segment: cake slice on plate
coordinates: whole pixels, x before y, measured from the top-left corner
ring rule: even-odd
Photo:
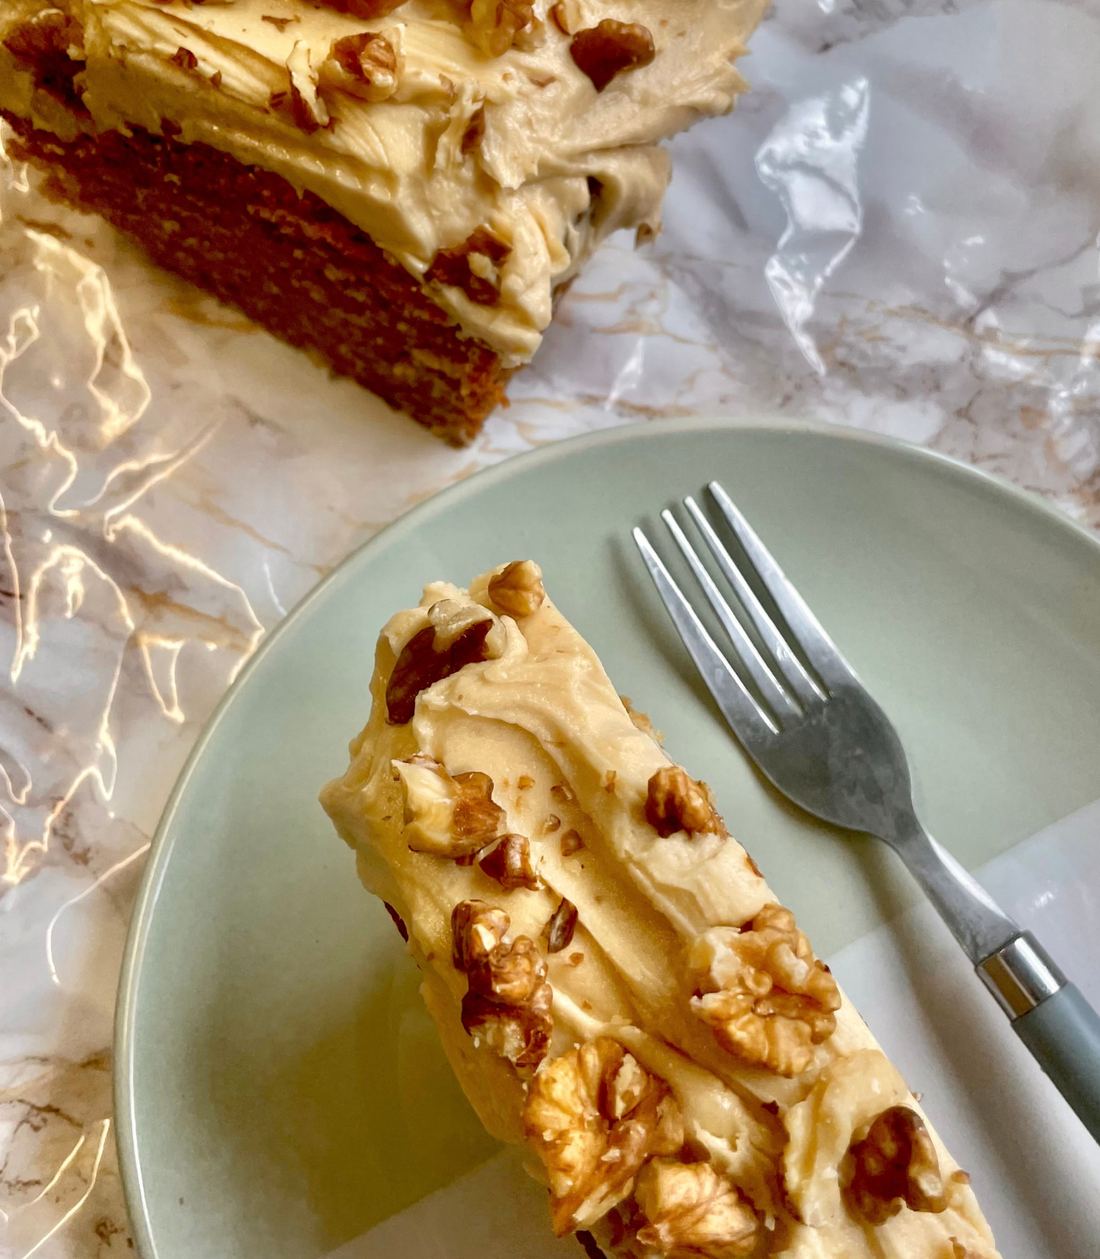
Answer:
[[[464,590],[440,582],[426,587],[420,606],[393,616],[377,645],[370,722],[352,742],[349,769],[324,789],[321,802],[356,855],[361,880],[386,903],[424,976],[423,993],[452,1066],[485,1126],[502,1140],[526,1146],[549,1192],[550,1224],[558,1236],[576,1233],[590,1255],[664,1259],[995,1259],[994,1242],[968,1181],[933,1130],[916,1099],[744,849],[726,830],[708,787],[669,760],[646,719],[620,699],[593,651],[546,597],[537,565],[525,560],[485,573]]]
[[[230,303],[291,344],[308,348],[451,442],[468,441],[503,394],[508,376],[535,354],[562,289],[599,242],[617,227],[655,233],[670,166],[659,142],[703,115],[727,112],[745,85],[734,65],[767,0],[439,0],[169,0],[0,0],[0,112],[15,130],[15,152],[54,174],[53,190],[74,205],[102,215],[142,245],[156,261]]]

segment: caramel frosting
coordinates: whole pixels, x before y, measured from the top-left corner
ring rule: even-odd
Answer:
[[[625,706],[591,648],[545,596],[537,567],[527,561],[485,573],[464,590],[441,582],[427,586],[420,606],[394,615],[378,638],[369,723],[351,743],[349,769],[322,791],[322,803],[356,856],[360,878],[397,914],[424,979],[423,992],[459,1080],[489,1130],[504,1141],[525,1142],[546,1164],[556,1231],[594,1227],[603,1249],[618,1256],[697,1254],[722,1259],[742,1254],[855,1259],[995,1259],[994,1243],[967,1180],[924,1119],[918,1103],[742,847],[725,829],[709,789],[671,762],[646,719]],[[561,1137],[556,1124],[571,1106],[588,1107],[588,1136]],[[473,998],[479,956],[504,986]],[[493,1038],[491,1017],[512,1012],[518,990],[531,1005]],[[737,986],[751,973],[752,992],[768,995],[734,1009]],[[882,1153],[900,1142],[909,1159],[882,1172]],[[597,1128],[608,1148],[578,1172]],[[707,1218],[682,1206],[694,1194],[716,1204]],[[615,1167],[632,1156],[629,1179],[614,1181]]]
[[[0,40],[21,23],[56,8],[72,16],[82,34],[68,49],[88,118],[76,119],[36,85],[24,63],[0,46],[0,106],[68,138],[77,127],[121,130],[134,126],[215,147],[311,191],[363,230],[425,284],[443,307],[512,366],[531,359],[552,316],[552,296],[605,236],[620,227],[656,232],[670,163],[659,143],[701,116],[726,113],[746,86],[734,65],[768,0],[539,0],[355,0],[339,7],[382,15],[366,18],[293,0],[175,0],[5,0],[0,13]],[[442,250],[468,254],[458,271],[434,265]],[[625,51],[605,48],[606,20],[615,24]],[[479,228],[496,243],[486,251],[467,246]]]

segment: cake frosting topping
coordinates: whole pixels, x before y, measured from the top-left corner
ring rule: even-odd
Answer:
[[[323,789],[322,803],[355,853],[360,876],[404,925],[447,1056],[484,1123],[495,1136],[528,1146],[548,1184],[553,1231],[594,1230],[600,1249],[618,1259],[728,1259],[773,1253],[788,1259],[963,1259],[995,1259],[996,1251],[969,1184],[924,1119],[919,1104],[720,816],[711,790],[672,762],[646,722],[620,699],[593,651],[546,597],[538,567],[527,560],[482,574],[466,591],[441,582],[426,587],[420,606],[398,613],[383,627],[376,652],[370,723],[351,743],[348,771]]]
[[[298,0],[55,0],[8,0],[0,17],[0,106],[68,138],[76,128],[125,130],[132,125],[221,149],[246,164],[264,167],[321,197],[427,284],[441,305],[512,365],[530,359],[552,317],[552,297],[602,238],[620,226],[655,232],[670,167],[660,142],[701,116],[726,112],[746,86],[734,65],[767,0],[357,0],[311,5]],[[67,18],[61,57],[69,59],[83,117],[64,109],[34,82],[17,53],[29,23],[55,23]]]

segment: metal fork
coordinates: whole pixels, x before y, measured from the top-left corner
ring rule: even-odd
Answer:
[[[693,497],[684,498],[683,505],[763,645],[758,649],[670,510],[661,516],[694,575],[752,685],[751,690],[724,655],[640,528],[632,534],[661,598],[707,686],[744,749],[776,788],[804,810],[836,826],[877,836],[891,846],[926,893],[1033,1055],[1093,1136],[1100,1142],[1100,1018],[1034,937],[1006,915],[965,869],[925,831],[915,813],[907,757],[893,726],[724,489],[714,481],[707,489],[786,626],[773,620]]]

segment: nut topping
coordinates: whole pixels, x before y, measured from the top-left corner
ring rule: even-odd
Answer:
[[[36,86],[82,117],[88,114],[75,79],[84,69],[83,50],[83,29],[77,20],[55,8],[46,8],[28,19],[14,24],[6,33],[3,43],[18,63],[34,72]]]
[[[510,919],[507,913],[480,900],[473,899],[460,902],[452,912],[453,964],[459,972],[470,973],[484,963],[495,948],[500,945],[508,931]]]
[[[428,756],[418,754],[408,760],[393,763],[404,787],[406,840],[413,851],[430,853],[456,860],[473,857],[498,837],[505,816],[503,809],[492,800],[493,781],[488,775],[475,771],[451,776],[443,765]]]
[[[517,619],[529,616],[540,609],[545,599],[541,568],[531,560],[513,561],[489,580],[488,594],[495,606],[503,612]]]
[[[456,672],[467,664],[494,658],[502,648],[503,629],[495,617],[485,609],[464,607],[451,600],[444,600],[429,609],[430,623],[411,638],[399,654],[386,688],[387,722],[398,725],[407,723],[414,715],[416,698],[421,691]]]
[[[649,779],[645,811],[645,817],[663,839],[682,830],[690,835],[700,832],[714,833],[724,837],[728,834],[715,808],[712,793],[707,784],[693,780],[681,766],[663,766]]]
[[[533,940],[519,935],[510,945],[503,942],[511,920],[505,912],[476,899],[457,904],[451,917],[455,968],[468,974],[468,990],[462,1002],[462,1023],[466,1031],[525,1073],[538,1066],[548,1051],[553,1024],[551,1019],[552,989],[546,981],[547,966]]]
[[[499,268],[511,251],[511,247],[485,227],[478,227],[461,245],[438,251],[424,276],[428,281],[461,289],[469,300],[481,305],[494,305],[499,297]]]
[[[693,1012],[711,1027],[722,1046],[750,1065],[762,1066],[788,1077],[800,1074],[812,1064],[813,1048],[835,1031],[835,1013],[842,1001],[835,981],[822,962],[815,958],[806,936],[797,929],[792,912],[775,903],[765,905],[746,928],[715,927],[695,939],[686,960],[697,990],[691,1001]]]
[[[604,19],[595,27],[579,31],[572,39],[570,51],[573,60],[578,67],[592,82],[597,92],[602,92],[617,74],[650,64],[656,56],[652,36],[646,27],[637,23],[625,23],[612,19]]]
[[[560,952],[572,942],[578,920],[578,911],[575,905],[563,897],[555,911],[543,929],[543,935],[547,941],[547,951],[552,954]]]
[[[898,1104],[877,1115],[862,1139],[853,1141],[839,1169],[841,1187],[852,1209],[873,1224],[880,1224],[906,1207],[913,1211],[939,1213],[946,1209],[947,1201],[935,1147],[921,1116],[908,1107]]]
[[[510,891],[522,888],[534,890],[540,886],[540,881],[531,866],[529,841],[526,836],[510,833],[503,836],[499,842],[479,859],[480,869],[489,877],[499,882],[504,890]]]
[[[357,18],[369,20],[386,16],[405,2],[405,0],[319,0],[320,3],[339,12],[344,13]]]
[[[732,1182],[706,1162],[684,1164],[666,1159],[652,1159],[642,1170],[638,1177],[635,1197],[646,1223],[637,1232],[638,1241],[669,1259],[742,1259],[755,1251],[758,1232],[758,1219],[751,1206]]]
[[[361,99],[378,102],[392,96],[398,86],[399,58],[392,42],[384,34],[364,32],[343,37],[333,42],[329,54],[320,67],[319,75],[321,86],[326,89],[339,89]]]
[[[631,1193],[635,1176],[648,1157],[678,1154],[684,1142],[683,1119],[668,1086],[648,1073],[615,1041],[601,1036],[545,1064],[531,1082],[523,1118],[527,1140],[546,1166],[550,1185],[552,1226],[557,1237],[588,1227]]]
[[[560,842],[561,856],[566,857],[571,856],[585,847],[583,838],[577,830],[570,829],[562,835]]]
[[[509,50],[517,41],[519,34],[532,26],[534,19],[534,0],[472,0],[470,6],[470,18],[466,29],[469,40],[487,57],[499,57]]]

